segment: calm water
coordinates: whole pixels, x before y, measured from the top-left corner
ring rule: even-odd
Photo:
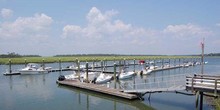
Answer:
[[[2,75],[8,67],[8,65],[0,65],[0,110],[104,110],[149,110],[153,109],[164,110],[190,110],[195,109],[195,96],[188,96],[180,94],[172,93],[157,93],[151,94],[151,98],[150,102],[148,99],[149,93],[144,96],[145,100],[143,101],[135,100],[137,101],[129,101],[97,93],[91,92],[86,91],[58,85],[56,83],[58,76],[62,74],[71,74],[71,71],[65,72],[56,72],[47,74],[35,75],[24,75],[6,76]],[[191,74],[198,73],[202,70],[200,66],[194,66],[196,67],[182,68],[153,73],[147,76],[141,77],[138,75],[134,78],[126,81],[130,82],[141,83],[150,81],[155,78],[159,77],[162,78],[171,75],[180,74]],[[204,70],[206,74],[220,74],[220,58],[207,58],[204,60],[210,62],[205,66]],[[203,106],[204,110],[215,109],[210,106],[205,101]],[[15,70],[25,67],[24,65],[14,65],[11,67]],[[52,64],[48,64],[45,66],[50,66],[54,68],[58,68],[59,64],[54,63]],[[73,63],[62,63],[62,68],[70,65]],[[133,65],[128,69],[133,70]],[[142,67],[136,66],[136,70]],[[112,81],[109,85],[113,85]],[[109,68],[110,71],[113,68]]]

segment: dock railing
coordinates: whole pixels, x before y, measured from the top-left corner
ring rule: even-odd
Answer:
[[[140,83],[136,83],[132,82],[133,81],[121,83],[121,88],[125,91],[123,92],[134,93],[146,93],[167,91],[171,91],[184,90],[185,88],[185,80],[186,74],[175,74],[177,75],[172,75],[156,77],[146,78],[145,82]]]
[[[187,90],[190,90],[194,92],[195,91],[200,91],[205,92],[214,93],[215,96],[217,96],[217,95],[220,91],[220,76],[206,75],[196,75],[196,74],[193,76],[186,76],[186,84]]]

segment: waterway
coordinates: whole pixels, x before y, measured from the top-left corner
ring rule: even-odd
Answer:
[[[140,100],[130,101],[97,93],[63,86],[59,86],[56,82],[57,78],[62,74],[70,74],[73,72],[69,71],[55,72],[46,74],[34,75],[24,75],[4,76],[3,74],[8,67],[8,65],[0,65],[0,110],[104,110],[149,110],[153,109],[162,110],[189,110],[196,109],[195,101],[196,97],[186,95],[167,92],[168,93],[153,93],[148,101],[149,93],[142,97],[146,99],[142,101]],[[198,75],[201,71],[201,66],[195,66],[187,68],[179,68],[171,70],[162,71],[154,72],[149,75],[142,77],[138,75],[131,79],[125,81],[138,83],[142,83],[147,81],[151,81],[150,79],[158,78],[162,78],[171,75],[186,74],[192,74],[197,73]],[[216,75],[220,75],[220,58],[205,58],[205,61],[209,61],[207,65],[205,65],[204,72],[206,74]],[[214,109],[213,107],[207,104],[206,100],[204,100],[203,110],[207,110]],[[59,68],[59,63],[52,63],[50,64],[46,64],[46,66],[50,66],[54,68]],[[14,70],[20,69],[24,67],[24,65],[13,65],[12,68]],[[66,67],[74,63],[62,63],[62,67]],[[136,71],[141,69],[141,66],[136,66]],[[132,66],[128,68],[133,71],[134,67]],[[109,84],[112,85],[113,81]],[[185,90],[181,92],[186,92]],[[112,70],[111,68],[108,70]]]

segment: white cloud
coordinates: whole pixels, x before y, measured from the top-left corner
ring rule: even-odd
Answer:
[[[149,30],[143,28],[135,27],[130,24],[127,24],[120,20],[114,20],[111,18],[119,13],[115,10],[107,11],[104,13],[103,13],[98,9],[95,7],[93,7],[89,12],[86,17],[88,23],[86,27],[82,27],[74,25],[67,25],[63,28],[63,32],[62,37],[65,38],[73,38],[79,40],[84,40],[86,39],[88,41],[92,39],[101,40],[107,41],[106,42],[110,40],[114,43],[118,41],[125,41],[122,43],[137,43],[139,40],[142,41],[147,38],[150,39],[149,37],[153,34],[154,34],[152,30],[149,29]]]
[[[117,19],[113,21],[112,17],[119,13],[118,12],[113,10],[103,13],[98,9],[95,7],[93,7],[86,16],[88,23],[86,27],[83,27],[75,25],[67,25],[63,28],[63,32],[62,37],[65,38],[73,38],[79,40],[90,40],[87,38],[109,40],[109,39],[114,40],[123,40],[129,43],[134,44],[142,44],[141,42],[148,41],[148,45],[150,43],[156,43],[161,37],[162,36],[178,38],[178,40],[185,39],[189,39],[193,37],[195,38],[198,37],[204,37],[209,36],[213,34],[213,32],[207,29],[200,26],[194,25],[190,23],[186,24],[176,25],[168,25],[165,29],[161,30],[146,29],[141,27],[136,27],[130,24],[127,24],[122,21]]]
[[[173,36],[179,38],[184,38],[199,37],[204,37],[209,36],[213,34],[212,32],[202,27],[188,23],[189,24],[175,25],[170,25],[166,27],[163,31],[165,35],[168,35]]]
[[[42,13],[43,14],[36,14],[32,17],[21,17],[17,18],[14,22],[6,22],[0,23],[0,38],[4,39],[19,38],[25,37],[26,38],[31,37],[31,38],[35,37],[39,38],[45,38],[52,22],[53,22],[53,19],[50,17]]]
[[[114,16],[118,14],[118,12],[113,10],[105,12],[102,12],[94,6],[89,12],[86,17],[87,21],[87,25],[84,27],[77,25],[73,25],[69,24],[63,27],[62,37],[67,40],[71,42],[74,46],[73,47],[83,48],[84,53],[92,52],[96,52],[100,53],[104,52],[119,53],[126,53],[133,52],[131,53],[157,54],[164,53],[169,54],[173,54],[177,51],[180,52],[178,45],[184,45],[191,42],[189,50],[185,50],[191,52],[193,47],[201,37],[207,37],[213,35],[213,32],[206,28],[196,25],[190,23],[186,24],[176,25],[169,25],[165,28],[161,30],[148,29],[141,27],[137,27],[131,24],[123,22],[122,20],[117,19],[113,19]],[[177,54],[185,54],[185,51],[181,52]],[[83,42],[83,47],[81,46]]]
[[[9,17],[13,16],[13,11],[10,9],[3,8],[2,10],[1,8],[1,16],[4,18],[11,18]]]

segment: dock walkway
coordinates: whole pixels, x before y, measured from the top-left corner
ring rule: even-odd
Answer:
[[[216,95],[220,93],[220,76],[208,75],[202,75],[196,74],[193,76],[186,76],[186,86],[187,90],[198,91],[205,92],[214,93],[214,95]]]
[[[108,88],[104,86],[99,85],[91,83],[88,83],[80,82],[77,80],[65,80],[63,81],[57,81],[58,84],[69,86],[83,89],[92,91],[105,94],[118,97],[127,99],[132,100],[132,99],[136,99],[138,98],[137,95],[133,94],[130,94],[122,92],[120,89]]]

